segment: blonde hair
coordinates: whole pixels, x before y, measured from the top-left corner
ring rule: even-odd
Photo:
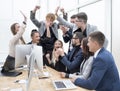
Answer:
[[[55,57],[55,53],[56,49],[54,47],[52,54],[52,61],[55,67],[55,65],[57,60],[59,60]],[[54,44],[54,46],[56,42],[60,42],[61,44],[61,48],[63,48],[63,42],[60,40],[56,40]]]
[[[52,21],[56,20],[55,19],[55,15],[52,13],[48,13],[46,16],[46,20],[50,19]]]

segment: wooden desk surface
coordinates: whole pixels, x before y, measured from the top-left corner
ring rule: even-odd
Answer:
[[[30,86],[30,91],[55,91],[54,87],[52,83],[52,80],[57,80],[64,79],[60,77],[59,72],[58,72],[51,68],[47,67],[47,68],[51,75],[49,78],[42,79],[38,79],[38,77],[32,77],[32,80]],[[26,91],[26,84],[24,83],[13,83],[17,80],[26,80],[27,78],[27,71],[25,70],[24,69],[22,75],[15,77],[9,77],[1,76],[0,79],[0,91],[10,91],[11,89],[22,88],[22,91]],[[63,91],[89,91],[91,90],[87,90],[80,87],[77,87],[77,89],[69,90],[60,90]]]

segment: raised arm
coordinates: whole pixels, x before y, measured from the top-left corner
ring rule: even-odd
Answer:
[[[36,11],[40,9],[40,6],[35,6],[35,7],[30,13],[30,18],[34,25],[37,25],[35,26],[39,28],[41,25],[41,24],[35,17]]]
[[[64,8],[60,8],[61,13],[62,11],[63,17],[65,20],[68,20],[68,15],[65,11]]]
[[[72,29],[68,28],[63,25],[60,25],[60,29],[62,30],[63,34],[63,39],[65,43],[69,42],[70,39],[71,41],[72,37]]]
[[[23,21],[26,25],[27,19],[27,18],[24,13],[20,10],[20,12],[23,16],[24,17],[24,21]]]
[[[23,16],[24,20],[23,19],[23,23],[20,27],[19,30],[16,35],[13,35],[15,36],[11,39],[11,43],[13,43],[13,44],[19,40],[22,36],[25,30],[26,26],[27,18],[23,12],[21,11],[20,11]]]
[[[63,49],[62,48],[58,48],[56,52],[56,54],[60,55],[59,56],[59,60],[71,71],[77,67],[80,66],[80,65],[83,60],[83,54],[81,50],[81,48],[79,51],[76,56],[75,56],[73,61],[71,63],[65,54]]]
[[[61,23],[63,25],[67,26],[69,28],[73,29],[77,27],[75,24],[71,23],[70,23],[64,19],[62,18],[58,15],[58,11],[60,8],[61,7],[57,7],[55,11],[55,16],[56,14],[57,22],[58,20],[60,24]]]
[[[36,13],[36,11],[40,9],[40,6],[35,6],[35,7],[32,12],[35,13]]]

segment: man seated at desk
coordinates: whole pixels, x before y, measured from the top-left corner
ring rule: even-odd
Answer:
[[[114,61],[114,59],[111,53],[106,50],[103,46],[105,39],[105,37],[103,33],[99,31],[97,31],[92,33],[91,33],[88,38],[88,41],[89,51],[94,52],[94,56],[93,63],[90,76],[89,76],[87,80],[79,78],[76,78],[76,77],[71,80],[74,82],[75,86],[76,85],[87,89],[99,91],[120,91],[120,80],[118,71],[116,65]]]

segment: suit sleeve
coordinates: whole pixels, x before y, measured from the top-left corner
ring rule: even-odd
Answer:
[[[63,34],[63,39],[65,43],[69,42],[72,38],[72,29],[68,29],[70,30],[66,32],[64,36]]]
[[[41,24],[35,17],[35,12],[34,14],[31,10],[30,13],[30,20],[34,23],[32,24],[37,25],[35,26],[39,28],[41,25]]]
[[[99,58],[96,58],[94,61],[91,74],[89,78],[87,80],[78,78],[75,80],[74,84],[78,86],[92,90],[96,88],[102,79],[107,69],[107,66],[103,60]]]
[[[66,66],[67,66],[68,69],[71,70],[79,66],[83,60],[83,54],[80,50],[78,54],[72,62],[70,62],[67,57],[68,56],[64,56],[59,60]]]

